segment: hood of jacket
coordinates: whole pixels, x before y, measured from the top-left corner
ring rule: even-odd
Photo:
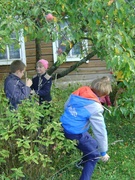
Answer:
[[[97,95],[93,92],[89,86],[84,86],[82,87],[81,87],[72,93],[72,94],[83,97],[84,98],[92,100],[97,102],[100,103],[100,101]]]

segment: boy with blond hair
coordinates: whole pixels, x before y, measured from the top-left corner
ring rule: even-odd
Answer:
[[[78,89],[71,94],[69,98],[65,104],[64,112],[60,119],[64,132],[65,137],[68,139],[73,140],[77,140],[77,148],[81,150],[83,152],[83,156],[82,159],[78,165],[83,165],[83,168],[80,180],[90,180],[94,170],[96,164],[100,157],[103,162],[108,161],[109,157],[107,153],[108,147],[108,141],[106,128],[103,115],[103,108],[101,103],[100,102],[99,98],[107,95],[112,91],[111,82],[109,81],[105,81],[104,78],[100,78],[98,79],[97,79],[92,82],[90,87],[88,86],[83,86]],[[94,138],[90,135],[88,131],[91,126],[95,138]]]

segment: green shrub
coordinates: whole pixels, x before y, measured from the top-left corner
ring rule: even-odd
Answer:
[[[59,119],[63,111],[64,105],[69,95],[81,85],[79,84],[73,84],[75,85],[70,85],[64,88],[58,88],[53,84],[52,90],[53,102],[49,105],[38,106],[36,103],[36,97],[32,97],[32,99],[23,101],[17,111],[10,111],[8,107],[8,102],[4,95],[3,88],[0,89],[0,114],[1,118],[0,125],[0,139],[1,137],[0,146],[0,179],[5,180],[71,180],[79,179],[81,171],[75,168],[74,163],[81,158],[81,153],[74,146],[75,142],[68,140],[64,137]],[[109,144],[109,154],[111,157],[110,161],[105,165],[100,162],[94,173],[93,178],[99,180],[108,180],[131,179],[135,179],[135,174],[132,170],[134,168],[134,144],[135,112],[135,107],[134,80],[119,97],[117,101],[117,106],[110,107],[111,114],[105,110],[104,114],[108,132]],[[113,91],[110,99],[115,100],[115,95],[119,87],[114,84],[113,87]]]
[[[25,179],[39,179],[39,177],[46,178],[50,176],[55,172],[58,167],[58,162],[64,158],[66,153],[70,153],[70,151],[74,149],[74,143],[68,140],[66,140],[63,134],[60,122],[59,121],[60,116],[63,110],[63,102],[68,97],[64,94],[65,97],[63,101],[58,100],[54,95],[53,101],[49,106],[45,104],[41,106],[37,106],[35,97],[32,97],[31,100],[24,100],[19,106],[18,110],[14,111],[10,111],[8,107],[8,102],[1,88],[0,95],[0,100],[1,104],[0,109],[1,116],[0,127],[0,135],[1,139],[0,144],[0,169],[1,179],[11,179],[20,179],[21,177],[25,177]],[[61,91],[54,87],[56,94]],[[42,119],[42,124],[40,123]]]

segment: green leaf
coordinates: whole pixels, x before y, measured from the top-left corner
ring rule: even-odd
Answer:
[[[116,8],[119,9],[120,9],[121,5],[119,1],[116,0],[115,4],[116,2]]]

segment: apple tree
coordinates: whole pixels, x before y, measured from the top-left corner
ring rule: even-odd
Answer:
[[[38,53],[37,60],[40,56],[40,44],[42,40],[46,42],[53,41],[63,38],[64,39],[62,43],[65,45],[65,52],[61,51],[61,48],[58,48],[58,61],[50,68],[49,73],[53,74],[60,64],[65,62],[66,57],[70,50],[75,44],[87,39],[91,44],[91,48],[87,49],[83,48],[81,52],[82,54],[82,59],[68,70],[64,73],[58,75],[58,78],[67,74],[73,70],[81,64],[90,59],[92,56],[97,55],[100,59],[104,59],[107,63],[108,68],[113,68],[113,70],[121,70],[124,76],[128,79],[133,76],[134,72],[135,63],[134,58],[135,48],[134,44],[135,38],[135,15],[134,11],[135,7],[135,3],[133,0],[127,1],[129,0],[91,0],[93,1],[83,0],[78,1],[67,0],[63,2],[62,0],[51,0],[47,1],[43,0],[31,0],[27,1],[23,0],[1,0],[0,9],[1,16],[0,21],[0,28],[1,26],[0,35],[0,43],[1,51],[5,49],[5,44],[13,43],[10,38],[11,33],[16,32],[18,38],[21,29],[23,29],[23,35],[31,40],[35,40],[38,48],[37,53]],[[65,23],[66,22],[67,26],[62,30],[60,25]]]
[[[134,87],[135,79],[135,0],[57,0],[1,0],[0,5],[0,52],[4,52],[5,49],[5,45],[14,43],[10,37],[14,31],[16,35],[16,45],[19,45],[19,37],[21,32],[27,41],[32,40],[36,41],[37,55],[37,61],[40,57],[41,41],[47,42],[54,41],[58,39],[62,39],[61,43],[57,50],[58,54],[58,61],[51,66],[48,73],[55,77],[55,70],[63,63],[65,63],[67,56],[71,49],[81,42],[85,40],[89,42],[90,46],[81,48],[81,60],[70,67],[65,71],[58,74],[57,78],[63,77],[80,65],[91,59],[96,54],[101,60],[105,60],[108,68],[114,71],[121,71],[123,74],[124,83],[125,87],[121,97],[118,101],[116,108],[112,109],[112,113],[108,117],[119,121],[122,118],[134,120],[135,114],[135,85]],[[21,138],[16,140],[20,140],[18,147],[20,149],[20,144],[24,149],[21,153],[21,165],[27,165],[26,167],[30,167],[30,163],[39,165],[41,170],[41,164],[36,161],[41,157],[41,160],[45,163],[52,162],[48,158],[36,153],[35,154],[31,153],[26,157],[27,154],[23,153],[26,145],[26,152],[29,148],[29,140],[25,134],[23,135],[23,142]],[[40,117],[38,107],[33,102],[34,108],[26,103],[26,108],[20,109],[19,119],[25,119],[27,115],[33,122]],[[7,138],[11,139],[15,136],[13,133],[17,126],[21,126],[16,121],[16,114],[12,113],[10,123],[6,119],[5,123],[8,123],[9,133],[10,131],[10,136],[5,136],[6,128],[4,129],[3,138],[7,142]],[[16,171],[19,177],[24,177],[21,172],[21,168],[18,168],[18,162],[17,164],[17,168],[11,169],[11,164],[8,162],[9,172]],[[27,129],[35,129],[35,125],[27,124],[26,125],[22,124],[25,129],[24,133]],[[59,105],[56,101],[56,108],[52,108],[52,113],[56,112],[55,114],[59,116],[57,109]],[[51,141],[47,139],[45,135],[43,141],[51,144]],[[54,120],[51,124],[53,127],[57,128]],[[35,116],[31,116],[30,112],[36,112]],[[12,129],[9,128],[12,121],[14,123]],[[13,160],[17,160],[18,155],[13,156]],[[7,151],[1,151],[1,154],[7,153]],[[9,159],[8,154],[3,157]],[[64,45],[64,51],[60,47]],[[12,150],[17,146],[17,141],[14,141],[16,146]],[[55,130],[59,133],[59,128]],[[60,144],[60,148],[65,145]],[[64,23],[65,27],[61,28]],[[56,134],[58,138],[60,134]],[[46,148],[49,144],[45,144]],[[26,159],[24,161],[23,154]],[[28,165],[25,163],[27,159]],[[15,161],[12,162],[14,166]],[[45,114],[46,111],[42,110]],[[59,141],[62,141],[61,137]],[[5,160],[1,163],[5,163]],[[32,138],[32,143],[34,142]],[[3,177],[4,173],[2,173]],[[50,172],[50,165],[49,170]]]

